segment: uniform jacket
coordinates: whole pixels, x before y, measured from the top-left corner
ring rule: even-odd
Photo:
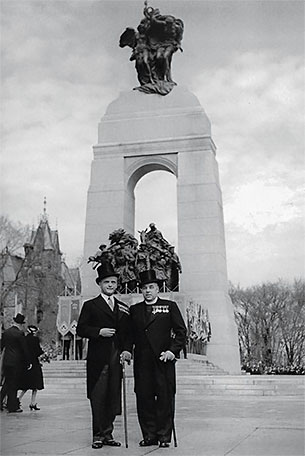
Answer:
[[[5,349],[3,360],[3,368],[8,367],[20,367],[29,365],[30,361],[29,351],[28,350],[24,333],[20,329],[15,326],[13,326],[3,332],[2,341],[2,348],[6,348]]]
[[[137,392],[137,373],[142,369],[141,360],[143,348],[148,342],[156,358],[159,359],[161,352],[170,350],[177,358],[185,343],[186,337],[186,327],[183,318],[177,305],[175,302],[158,298],[156,304],[152,305],[152,312],[148,321],[145,316],[146,311],[145,309],[147,305],[143,301],[130,307],[130,312],[132,327],[134,350],[135,392]],[[175,392],[175,373],[174,362],[169,361],[165,363],[161,361],[157,363],[160,369],[166,369],[168,380],[172,385]]]
[[[127,305],[121,302],[114,297],[114,311],[111,310],[105,300],[100,295],[95,298],[84,303],[79,318],[76,332],[80,337],[89,339],[87,357],[87,396],[89,398],[104,366],[109,365],[111,378],[112,392],[115,398],[119,400],[120,392],[121,370],[119,359],[120,353],[131,345],[127,342],[130,337],[130,324],[129,309]],[[103,328],[112,328],[116,329],[116,334],[111,338],[99,336],[99,331]]]

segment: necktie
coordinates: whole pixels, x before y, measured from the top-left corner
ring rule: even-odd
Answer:
[[[108,304],[111,310],[113,311],[114,305],[112,300],[110,296],[108,299]]]

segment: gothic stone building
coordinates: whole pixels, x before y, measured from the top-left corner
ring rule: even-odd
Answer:
[[[56,322],[58,305],[58,295],[80,293],[80,277],[78,269],[69,269],[63,259],[60,249],[58,231],[50,229],[47,217],[43,215],[37,229],[32,231],[30,240],[24,246],[24,257],[12,255],[7,251],[2,252],[0,260],[1,300],[2,329],[6,329],[12,324],[14,315],[19,312],[25,314],[27,324],[34,324],[39,326],[42,343],[55,343],[57,336]]]

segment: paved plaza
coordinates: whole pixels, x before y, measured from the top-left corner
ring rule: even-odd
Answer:
[[[296,396],[217,396],[201,394],[198,398],[194,395],[177,397],[176,427],[178,442],[177,448],[160,449],[156,446],[144,448],[138,446],[141,436],[136,416],[134,396],[130,390],[128,394],[128,430],[129,448],[125,449],[122,416],[118,417],[115,424],[114,437],[122,442],[122,447],[118,448],[104,447],[98,450],[91,449],[91,417],[89,403],[85,395],[78,392],[50,391],[46,389],[38,393],[38,403],[42,410],[35,412],[29,410],[30,392],[26,394],[23,400],[24,413],[16,414],[1,413],[1,456],[38,455],[62,455],[83,456],[100,454],[105,456],[120,455],[138,456],[163,454],[181,456],[304,456],[304,396]]]

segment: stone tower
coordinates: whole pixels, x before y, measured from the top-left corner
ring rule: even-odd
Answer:
[[[102,242],[107,243],[109,233],[121,227],[134,235],[135,204],[134,187],[141,177],[154,170],[166,170],[177,177],[178,251],[183,270],[180,283],[180,291],[176,297],[184,314],[188,300],[194,300],[208,310],[212,329],[212,339],[208,346],[208,359],[232,374],[240,373],[239,353],[237,331],[233,314],[233,307],[228,294],[228,288],[222,199],[216,157],[216,148],[211,136],[210,122],[197,98],[185,88],[175,86],[170,93],[164,96],[133,91],[121,93],[119,97],[108,106],[107,110],[98,127],[98,144],[93,147],[94,158],[92,162],[90,186],[88,192],[84,250],[85,259],[93,254]],[[84,300],[98,294],[98,289],[95,284],[95,274],[90,265],[85,265],[82,270],[82,287]]]

